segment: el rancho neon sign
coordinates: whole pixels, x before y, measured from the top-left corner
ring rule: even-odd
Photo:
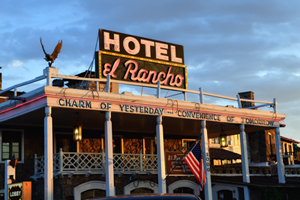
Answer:
[[[159,80],[161,85],[182,88],[187,88],[187,79],[186,66],[184,65],[183,46],[179,45],[162,42],[134,36],[119,33],[101,29],[99,30],[100,44],[100,50],[96,54],[96,75],[100,78],[105,78],[109,75],[114,79],[126,81],[133,81],[143,83],[156,84]]]

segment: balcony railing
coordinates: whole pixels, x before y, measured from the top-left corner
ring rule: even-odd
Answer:
[[[69,177],[75,174],[82,174],[87,176],[91,174],[105,174],[105,153],[91,153],[63,152],[60,148],[60,152],[53,154],[53,170],[54,176],[63,175],[68,175]],[[116,174],[131,174],[135,173],[146,174],[157,173],[158,164],[157,159],[157,155],[151,154],[129,154],[113,153],[113,162],[114,170]],[[44,176],[44,156],[38,157],[35,154],[34,163],[34,175],[31,177],[35,179]]]

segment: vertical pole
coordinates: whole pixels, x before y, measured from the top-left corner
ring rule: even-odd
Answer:
[[[184,101],[187,101],[187,93],[186,92],[182,92],[184,93]]]
[[[239,94],[236,95],[237,97],[238,108],[242,108],[241,103],[241,102]]]
[[[51,86],[52,86],[51,79],[51,67],[47,67],[47,76],[46,85]]]
[[[157,98],[160,98],[160,81],[158,81],[157,84]]]
[[[284,172],[284,168],[282,156],[281,144],[280,133],[279,127],[276,127],[275,130],[275,137],[276,153],[277,163],[278,179],[279,183],[280,183],[284,184],[285,182]]]
[[[274,113],[277,114],[277,102],[276,98],[273,99],[274,105]]]
[[[250,183],[249,167],[248,160],[247,141],[245,130],[245,126],[246,125],[242,124],[240,126],[240,136],[241,150],[242,164],[243,182],[248,183]]]
[[[7,200],[8,198],[8,184],[11,184],[12,182],[12,180],[10,178],[11,175],[14,177],[12,178],[16,180],[16,175],[15,177],[16,171],[16,167],[14,168],[10,165],[10,161],[12,160],[6,160],[5,163],[5,173],[4,184],[4,188],[5,192],[4,190],[5,198],[3,199]]]
[[[44,199],[47,200],[53,200],[53,126],[51,113],[52,109],[50,106],[46,106],[45,108],[44,129]]]
[[[162,116],[157,116],[156,134],[157,142],[157,149],[158,167],[158,193],[166,193],[166,182],[165,177],[166,179],[165,165],[164,146],[163,128],[162,121]]]
[[[63,156],[63,152],[61,147],[59,150],[59,170],[62,175],[63,167],[63,160],[64,162]]]
[[[203,104],[204,102],[203,96],[203,92],[202,87],[199,88],[200,96],[200,103]]]
[[[15,87],[14,90],[14,97],[18,96],[17,95],[17,87]]]
[[[96,81],[96,91],[99,91],[99,81]]]
[[[211,200],[213,199],[212,194],[211,180],[210,163],[209,155],[208,138],[206,125],[206,121],[202,120],[201,123],[201,133],[202,151],[203,163],[205,171],[206,181],[206,185],[205,183],[204,188],[205,200]]]
[[[111,112],[109,111],[108,110],[105,114],[106,121],[105,122],[105,159],[106,163],[105,167],[106,183],[106,196],[113,196],[115,195],[114,186],[114,178],[113,159],[113,136],[112,129]]]
[[[244,189],[244,200],[250,200],[250,195],[249,190],[247,186],[245,186]]]
[[[139,155],[140,167],[140,171],[143,171],[143,155],[141,150],[139,153]]]
[[[38,166],[37,158],[37,154],[34,154],[34,175],[37,175],[37,170],[38,168],[37,164]]]
[[[107,75],[106,89],[106,92],[109,93],[110,91],[110,75]]]

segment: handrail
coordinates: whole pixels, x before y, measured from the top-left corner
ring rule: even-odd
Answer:
[[[58,74],[58,69],[53,67],[48,68],[44,69],[44,75],[37,77],[36,78],[10,87],[4,90],[0,91],[0,94],[10,90],[14,89],[15,95],[16,97],[16,91],[18,87],[24,86],[41,80],[47,78],[47,82],[47,85],[51,86],[51,82],[48,79],[55,78],[59,78],[67,80],[87,81],[92,82],[96,82],[97,87],[100,82],[106,82],[106,92],[110,92],[110,83],[115,83],[143,87],[154,88],[157,90],[156,95],[157,98],[160,98],[160,93],[161,89],[182,92],[184,96],[184,100],[187,101],[187,93],[198,94],[200,98],[200,103],[204,105],[204,95],[219,98],[237,101],[238,105],[238,108],[242,108],[241,102],[250,102],[264,104],[246,108],[250,109],[268,106],[273,107],[274,113],[277,113],[277,105],[276,98],[273,99],[273,101],[261,101],[259,100],[241,99],[238,94],[237,97],[231,97],[209,93],[207,92],[203,92],[202,88],[199,89],[199,91],[190,90],[188,89],[176,88],[168,86],[160,85],[159,80],[157,84],[137,83],[111,79],[108,75],[107,79],[91,78],[87,78],[75,76],[67,75],[62,75]],[[96,88],[99,90],[99,87]]]
[[[83,172],[100,172],[104,173],[105,169],[105,156],[104,152],[99,153],[79,152],[81,153],[73,152],[63,152],[61,148],[58,153],[53,154],[53,171],[58,174],[62,174],[64,172],[68,172],[72,173],[74,172],[78,173]],[[157,171],[157,154],[142,154],[141,152],[138,154],[131,154],[113,153],[114,161],[114,171],[119,172],[150,172]],[[44,156],[37,157],[35,153],[34,158],[34,177],[38,176],[44,173]]]

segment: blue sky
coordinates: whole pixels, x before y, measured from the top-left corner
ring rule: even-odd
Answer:
[[[60,74],[74,75],[88,69],[93,57],[97,39],[98,29],[100,28],[162,41],[183,45],[188,75],[188,87],[192,90],[198,90],[200,86],[206,92],[235,97],[238,92],[253,91],[256,100],[272,101],[276,97],[278,102],[278,112],[286,114],[286,128],[282,129],[280,135],[300,141],[299,126],[300,100],[300,22],[299,1],[291,1],[287,3],[283,1],[205,1],[191,0],[187,1],[173,0],[154,0],[150,1],[128,0],[101,1],[97,0],[80,1],[76,0],[68,1],[11,1],[5,0],[1,2],[0,13],[0,63],[3,80],[3,89],[19,82],[26,81],[42,74],[43,69],[47,67],[39,40],[41,36],[47,52],[51,53],[59,40],[63,40],[63,47],[53,66],[59,68]]]

